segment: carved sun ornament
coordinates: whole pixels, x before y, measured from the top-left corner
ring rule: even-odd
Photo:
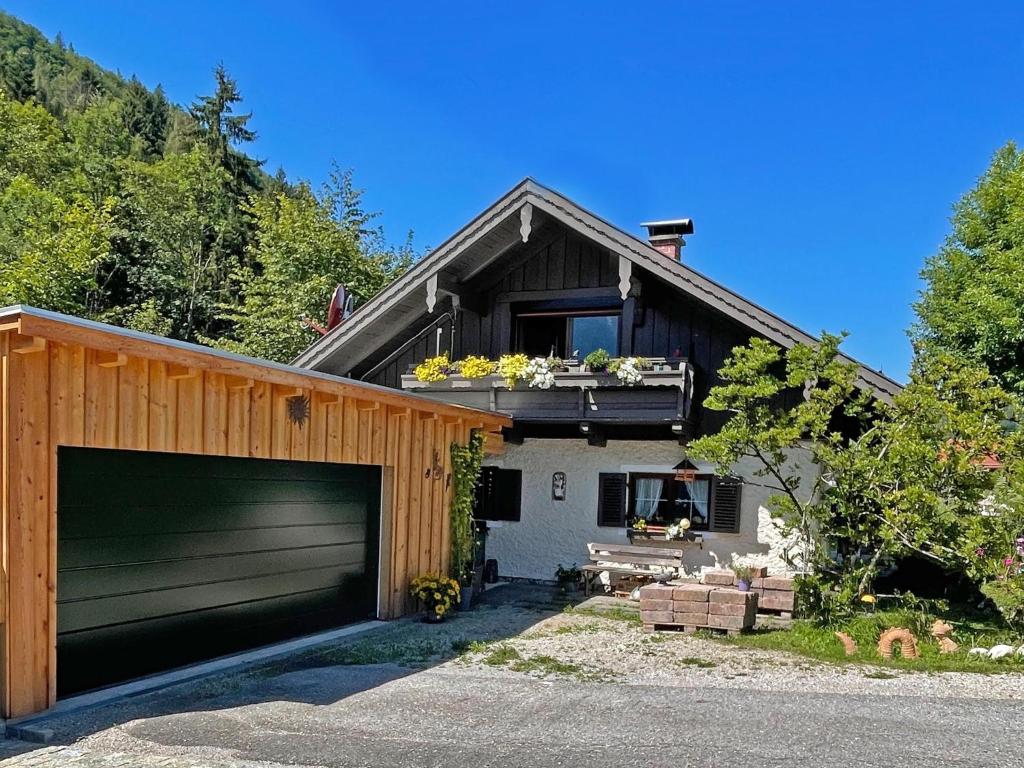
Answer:
[[[286,410],[289,421],[301,427],[309,419],[310,413],[310,400],[308,396],[302,395],[289,397],[286,402],[287,410]]]

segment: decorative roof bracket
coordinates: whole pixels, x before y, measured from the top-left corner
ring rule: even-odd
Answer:
[[[521,225],[519,229],[523,244],[527,242],[532,231],[533,204],[529,203],[525,203],[521,208],[519,213]]]

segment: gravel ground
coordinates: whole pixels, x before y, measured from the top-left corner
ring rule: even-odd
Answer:
[[[636,623],[579,612],[563,613],[564,596],[512,585],[493,591],[482,606],[441,625],[399,621],[361,637],[233,674],[226,674],[48,721],[61,746],[42,750],[8,742],[6,766],[150,766],[413,766],[584,765],[593,766],[819,766],[837,761],[858,766],[926,765],[990,766],[1019,765],[1016,732],[1023,711],[1021,675],[923,674],[853,665],[835,666],[776,653],[743,649],[676,633],[643,634]],[[587,606],[604,609],[610,602],[600,598]]]
[[[859,664],[837,665],[784,653],[734,647],[709,639],[672,632],[644,634],[636,624],[589,615],[560,614],[542,620],[522,635],[501,642],[502,646],[513,648],[523,658],[546,656],[581,667],[579,672],[562,676],[610,680],[631,685],[757,689],[779,692],[829,691],[850,695],[869,694],[873,695],[1024,700],[1024,679],[1019,673],[995,674],[959,673],[920,673]],[[468,663],[481,668],[489,667],[484,661],[494,653],[493,645],[451,663]],[[490,668],[505,673],[511,664]]]

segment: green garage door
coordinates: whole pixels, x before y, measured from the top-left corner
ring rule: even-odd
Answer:
[[[376,607],[381,471],[379,467],[60,447],[58,455],[57,648],[58,695],[65,695],[293,636],[372,617]]]

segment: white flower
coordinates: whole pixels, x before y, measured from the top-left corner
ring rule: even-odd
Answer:
[[[540,357],[535,357],[529,362],[524,371],[524,378],[527,379],[531,388],[547,389],[553,386],[555,379],[554,374],[550,369],[550,360]]]
[[[622,360],[616,370],[616,375],[621,382],[627,385],[632,386],[643,382],[643,376],[636,357],[629,357]]]

